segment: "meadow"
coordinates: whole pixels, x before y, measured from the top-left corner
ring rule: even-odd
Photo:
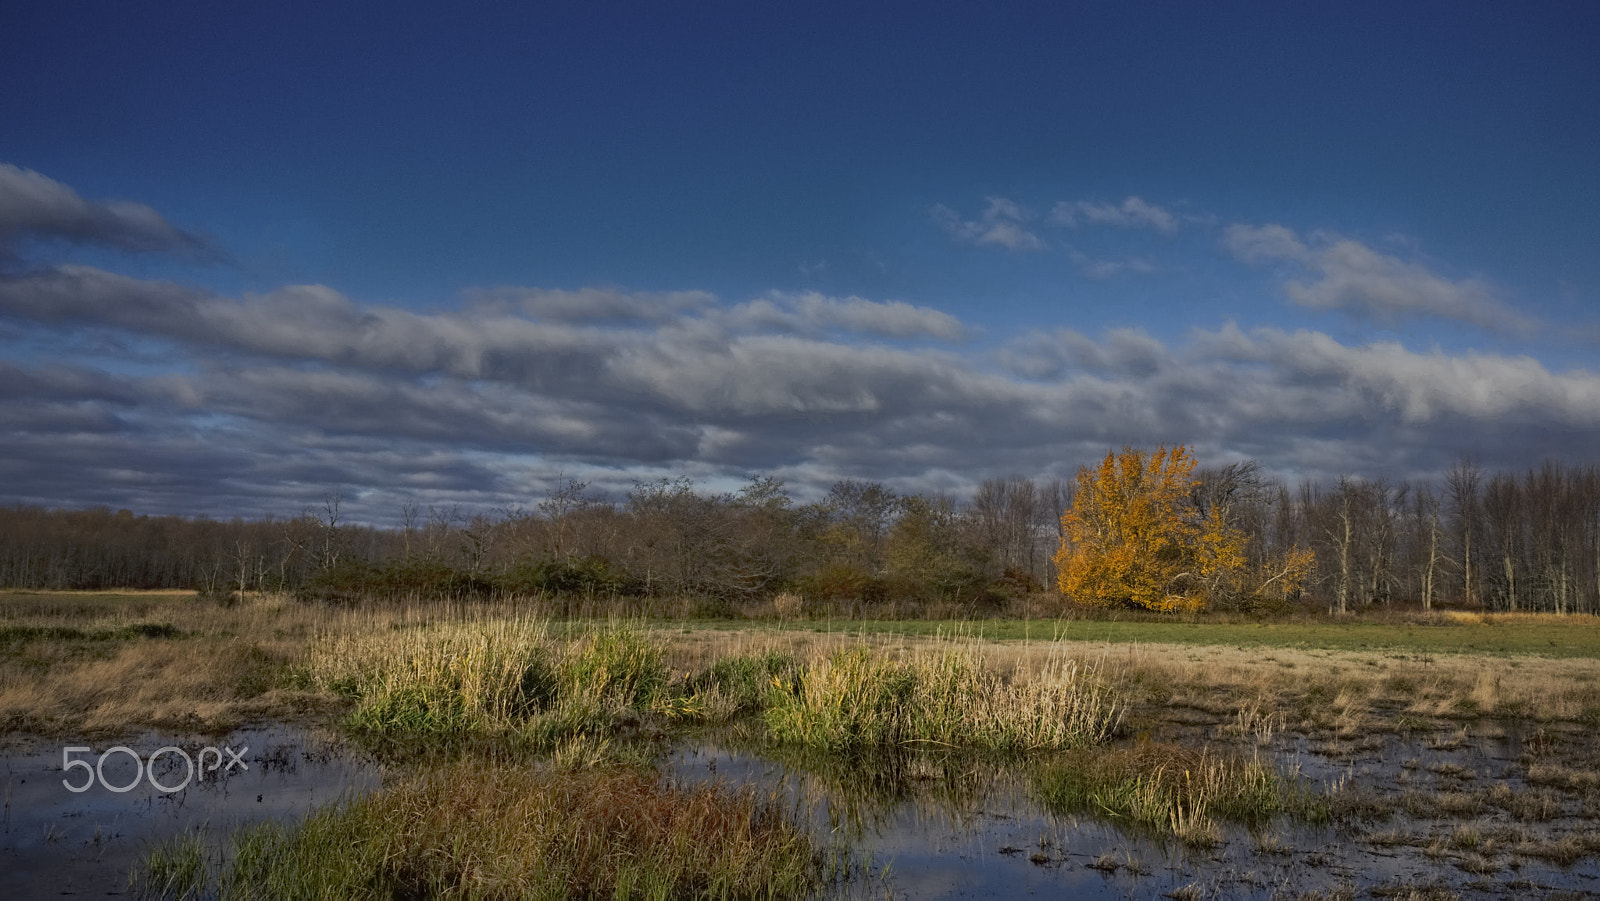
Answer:
[[[383,789],[328,805],[304,819],[229,833],[196,832],[153,848],[130,879],[148,897],[794,897],[892,891],[869,824],[895,803],[935,803],[963,816],[997,802],[972,787],[975,772],[1012,786],[1049,820],[1105,822],[1129,838],[1085,864],[1124,880],[1149,869],[1127,847],[1209,850],[1240,843],[1267,861],[1312,858],[1307,829],[1342,836],[1361,848],[1411,854],[1445,875],[1412,889],[1471,895],[1477,881],[1554,867],[1547,887],[1600,861],[1600,619],[1585,617],[1445,614],[1329,619],[1090,617],[1036,621],[558,620],[528,605],[333,607],[262,594],[223,606],[183,593],[0,593],[0,717],[9,749],[50,741],[108,741],[148,731],[219,735],[259,721],[326,724],[385,762]],[[811,780],[817,789],[672,778],[662,761],[695,742],[731,747]],[[1283,888],[1283,896],[1344,891],[1347,883],[1333,876]],[[1490,740],[1516,744],[1503,766],[1471,753]],[[1065,854],[1037,849],[1027,865],[1064,867]],[[819,829],[819,804],[854,825]],[[1311,773],[1284,756],[1289,746],[1310,750]],[[1193,882],[1227,895],[1224,884],[1201,873]]]

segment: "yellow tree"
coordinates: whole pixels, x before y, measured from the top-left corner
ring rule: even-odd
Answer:
[[[1063,533],[1056,560],[1060,590],[1080,603],[1102,606],[1136,605],[1160,611],[1201,608],[1209,596],[1245,564],[1245,537],[1219,517],[1203,519],[1190,500],[1196,461],[1181,444],[1169,451],[1165,446],[1152,453],[1127,447],[1119,454],[1110,451],[1097,469],[1079,468],[1073,505],[1062,517]]]

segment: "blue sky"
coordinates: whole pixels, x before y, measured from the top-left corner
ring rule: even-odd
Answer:
[[[1600,9],[1590,4],[874,4],[524,4],[445,11],[432,5],[11,3],[0,10],[0,424],[0,490],[9,502],[245,516],[293,512],[340,486],[359,517],[392,519],[401,504],[532,505],[557,478],[579,477],[616,493],[635,479],[684,474],[717,486],[771,472],[805,495],[844,477],[963,496],[988,475],[1066,476],[1112,446],[1188,442],[1210,463],[1252,458],[1287,479],[1348,474],[1425,479],[1464,453],[1508,469],[1555,457],[1591,462],[1600,430]]]

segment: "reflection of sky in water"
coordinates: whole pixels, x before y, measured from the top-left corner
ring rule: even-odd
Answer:
[[[217,837],[224,836],[236,826],[303,815],[308,809],[338,798],[343,792],[370,790],[378,785],[377,767],[346,749],[338,750],[302,729],[246,729],[212,740],[177,740],[157,734],[120,742],[71,741],[36,746],[24,752],[8,752],[0,768],[0,788],[8,802],[0,819],[0,897],[30,897],[61,892],[96,894],[126,891],[128,870],[151,844],[203,824]],[[89,776],[81,766],[63,773],[63,747],[89,747],[93,750],[70,757],[97,766],[104,755],[104,783],[119,787],[134,782],[136,765],[128,753],[105,753],[119,744],[146,758],[163,747],[176,744],[192,758],[207,745],[241,752],[248,769],[242,771],[224,752],[222,768],[201,780],[198,772],[180,792],[164,793],[151,786],[147,777],[120,794],[102,786],[98,773],[89,789],[77,794],[62,784],[83,785]],[[156,779],[167,787],[183,783],[187,769],[181,757],[170,752],[158,756]]]
[[[1013,897],[1158,898],[1192,884],[1209,897],[1265,899],[1339,887],[1442,883],[1467,898],[1479,893],[1472,883],[1526,880],[1536,895],[1559,889],[1591,890],[1600,883],[1600,862],[1589,857],[1568,870],[1531,857],[1482,877],[1464,873],[1449,860],[1429,859],[1420,847],[1378,846],[1332,829],[1273,824],[1262,833],[1290,853],[1266,853],[1243,827],[1225,826],[1222,847],[1190,852],[1169,841],[1128,833],[1091,817],[1050,817],[1031,802],[1024,778],[980,762],[925,758],[909,761],[890,777],[873,770],[856,771],[836,760],[771,760],[710,743],[680,748],[664,764],[664,777],[683,783],[714,781],[780,791],[824,839],[831,834],[863,855],[875,875],[887,868],[894,897],[916,899]],[[243,749],[249,769],[165,795],[145,782],[121,794],[97,785],[77,795],[61,781],[84,782],[83,768],[62,772],[62,746],[92,745],[93,752],[74,757],[95,763],[113,743],[70,742],[10,753],[0,763],[0,783],[7,805],[0,817],[0,898],[126,892],[128,869],[152,843],[203,823],[218,842],[237,826],[269,819],[294,818],[349,791],[368,791],[378,785],[378,767],[346,747],[330,745],[301,729],[244,730],[214,741],[178,743],[191,755],[205,745]],[[1459,790],[1482,791],[1502,781],[1523,790],[1517,735],[1470,739],[1449,731],[1406,738],[1386,734],[1330,744],[1280,735],[1274,750],[1285,769],[1322,784],[1342,781],[1382,795],[1446,788],[1430,771],[1437,764],[1456,763],[1477,774]],[[1440,834],[1477,819],[1415,820],[1402,815],[1369,829]],[[133,780],[133,760],[120,752],[105,758],[105,779],[119,787]],[[1569,831],[1592,828],[1592,822],[1515,823],[1489,810],[1490,823]],[[883,897],[882,882],[859,878],[844,888],[846,897]],[[123,743],[144,757],[173,742],[160,735]],[[168,754],[158,778],[166,785],[183,781],[182,759]],[[1118,864],[1112,872],[1090,867],[1104,857]]]
[[[969,764],[953,790],[935,774],[939,767],[912,768],[898,786],[867,773],[853,789],[848,766],[804,761],[789,766],[712,744],[680,749],[666,762],[665,776],[679,782],[719,781],[779,789],[809,815],[819,835],[836,834],[869,857],[873,874],[888,868],[895,898],[940,899],[1003,897],[1159,898],[1190,884],[1207,896],[1264,900],[1351,885],[1362,887],[1445,884],[1464,897],[1475,896],[1474,883],[1523,880],[1538,890],[1588,889],[1600,882],[1600,863],[1591,858],[1565,869],[1528,856],[1485,877],[1465,873],[1450,860],[1428,858],[1421,847],[1388,847],[1365,842],[1344,830],[1276,822],[1263,828],[1260,841],[1241,825],[1223,825],[1223,845],[1211,850],[1189,851],[1171,841],[1125,832],[1092,817],[1051,817],[1031,802],[1024,779]],[[1502,781],[1521,791],[1520,743],[1516,734],[1464,740],[1443,733],[1410,739],[1384,734],[1362,742],[1322,743],[1282,736],[1274,750],[1285,773],[1299,772],[1313,784],[1348,783],[1382,794],[1396,794],[1412,788],[1447,789],[1428,774],[1432,765],[1453,761],[1480,774],[1464,791],[1487,789]],[[1413,820],[1402,814],[1371,829],[1399,828],[1418,834],[1454,829],[1475,819]],[[1554,827],[1560,832],[1593,824],[1570,822],[1514,824],[1524,828]],[[1119,866],[1112,872],[1090,867],[1107,856]],[[853,895],[876,896],[858,879]],[[1490,818],[1505,825],[1506,815],[1489,813]]]

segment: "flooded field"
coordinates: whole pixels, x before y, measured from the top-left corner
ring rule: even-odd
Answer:
[[[0,817],[0,897],[25,898],[61,895],[100,896],[129,893],[129,873],[154,844],[198,827],[221,838],[239,826],[271,820],[286,821],[302,817],[308,810],[349,794],[370,792],[381,784],[379,766],[354,748],[304,727],[270,727],[240,730],[218,738],[194,739],[152,733],[118,743],[32,743],[31,747],[9,750],[0,763],[0,787],[4,792],[4,807]],[[145,760],[163,748],[176,748],[195,761],[206,748],[216,748],[222,755],[205,754],[201,768],[215,766],[215,770],[191,774],[183,756],[170,750],[157,756],[154,781],[169,792],[155,786],[128,752],[107,753],[112,747],[125,747]],[[63,769],[65,747],[93,747],[69,757],[93,766]]]
[[[853,762],[806,754],[759,752],[737,736],[707,737],[679,745],[659,761],[658,774],[667,784],[745,786],[781,794],[819,841],[850,848],[854,873],[826,895],[926,899],[1021,897],[1134,898],[1272,898],[1353,897],[1570,898],[1600,896],[1600,860],[1593,843],[1596,812],[1586,797],[1596,771],[1554,763],[1553,742],[1585,758],[1597,753],[1595,736],[1563,735],[1485,724],[1484,728],[1328,742],[1281,736],[1254,749],[1282,772],[1331,797],[1330,820],[1317,824],[1279,817],[1253,824],[1223,823],[1212,843],[1192,844],[1114,816],[1056,811],[1041,800],[1030,761],[932,752]],[[0,896],[133,894],[128,876],[153,846],[193,829],[204,830],[220,864],[227,836],[240,826],[266,821],[293,822],[317,806],[379,789],[379,765],[354,746],[300,727],[241,730],[204,743],[151,734],[121,745],[145,753],[172,746],[194,757],[206,746],[238,752],[240,761],[170,793],[151,786],[148,776],[124,792],[136,775],[131,755],[100,748],[72,759],[105,760],[92,779],[81,766],[64,772],[60,746],[9,753],[0,772],[7,800],[0,822]],[[171,787],[186,779],[181,757],[169,751],[162,755],[156,782]]]
[[[735,747],[709,744],[678,749],[663,767],[667,779],[733,781],[781,788],[810,818],[819,834],[843,835],[864,853],[868,882],[896,898],[930,899],[1025,897],[1123,898],[1583,898],[1600,896],[1600,857],[1594,840],[1597,811],[1572,784],[1588,785],[1596,771],[1538,764],[1542,736],[1529,745],[1523,733],[1494,726],[1476,735],[1465,729],[1424,737],[1379,736],[1352,743],[1317,743],[1293,736],[1258,750],[1282,770],[1329,794],[1330,821],[1313,825],[1281,818],[1253,825],[1224,824],[1213,843],[1197,847],[1115,817],[1053,812],[1040,799],[1025,765],[925,755],[898,763],[898,773],[863,777],[875,790],[852,789],[850,769],[827,769],[827,761],[781,763]],[[1595,736],[1570,736],[1594,754]]]

